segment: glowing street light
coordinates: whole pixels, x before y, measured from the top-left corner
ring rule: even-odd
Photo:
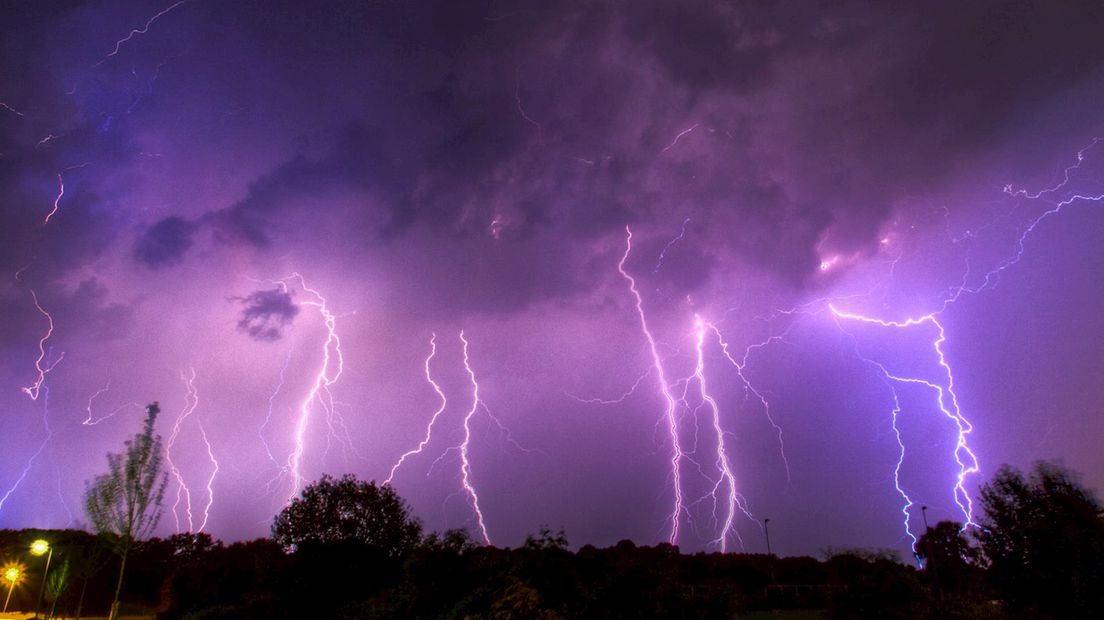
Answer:
[[[21,566],[15,564],[11,564],[4,568],[2,577],[9,582],[9,591],[6,598],[3,610],[5,614],[7,611],[9,602],[15,585],[20,581],[23,576],[23,570]]]
[[[43,575],[42,582],[38,599],[36,606],[34,617],[37,620],[41,603],[43,597],[46,580],[48,573],[52,556],[53,549],[48,542],[42,539],[38,539],[32,542],[30,549],[32,554],[39,556],[46,554],[47,558],[45,569]]]

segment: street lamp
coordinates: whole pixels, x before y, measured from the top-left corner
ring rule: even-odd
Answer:
[[[30,548],[32,554],[39,556],[46,554],[47,558],[38,600],[36,606],[34,617],[37,620],[43,596],[48,573],[52,556],[53,549],[48,542],[42,539],[38,539],[33,542]]]
[[[767,554],[772,556],[769,534],[769,526],[770,518],[763,519],[764,532],[766,540]]]
[[[14,586],[22,579],[23,571],[21,566],[12,564],[6,567],[3,572],[3,578],[9,582],[9,591],[6,598],[3,610],[6,614]]]

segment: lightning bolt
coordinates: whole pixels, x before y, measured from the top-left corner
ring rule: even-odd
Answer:
[[[193,413],[198,405],[198,392],[194,384],[196,373],[195,369],[191,367],[190,374],[181,373],[182,379],[185,383],[187,391],[185,398],[185,405],[181,412],[176,419],[165,448],[165,459],[174,478],[177,482],[177,494],[172,510],[177,532],[181,532],[178,508],[183,500],[187,524],[187,532],[193,532],[193,516],[191,510],[191,494],[180,471],[172,461],[172,452],[182,427],[183,422]]]
[[[271,462],[283,471],[285,470],[283,465],[278,462],[273,454],[269,445],[264,436],[264,431],[271,420],[273,413],[274,401],[284,386],[286,372],[290,364],[293,348],[289,347],[288,352],[280,372],[278,382],[268,400],[268,407],[265,419],[258,430],[258,436],[265,449],[267,455]]]
[[[672,394],[655,340],[649,328],[643,306],[643,299],[637,287],[635,279],[626,271],[624,266],[632,250],[632,232],[626,225],[626,248],[617,267],[620,274],[628,282],[630,291],[635,300],[635,306],[640,322],[641,331],[648,344],[660,389],[661,394],[665,402],[665,416],[672,445],[672,454],[670,459],[671,477],[674,489],[673,506],[668,519],[670,525],[669,544],[676,544],[679,536],[679,517],[685,510],[682,492],[680,466],[684,456],[679,439],[676,415],[677,401]]]
[[[741,360],[737,361],[729,349],[729,345],[724,339],[716,325],[709,323],[704,326],[715,333],[723,354],[735,369],[745,391],[755,396],[762,405],[765,417],[775,432],[777,439],[781,459],[783,463],[788,483],[791,482],[791,474],[790,465],[786,454],[782,427],[773,418],[769,402],[765,395],[754,386],[744,373],[751,352],[783,339],[786,334],[771,336],[765,340],[748,346],[745,350]]]
[[[208,500],[203,511],[203,519],[197,531],[201,532],[204,531],[208,522],[211,508],[214,502],[214,498],[213,483],[219,471],[219,463],[213,452],[212,447],[201,421],[197,420],[202,439],[205,445],[208,456],[213,466],[213,469],[206,486],[208,495]]]
[[[539,144],[543,145],[543,129],[540,123],[528,116],[522,105],[522,101],[520,95],[520,86],[518,81],[515,81],[515,100],[517,109],[522,118],[527,122],[537,128],[538,132],[538,140]]]
[[[36,378],[34,382],[31,386],[21,388],[21,390],[33,400],[37,400],[46,375],[64,358],[64,352],[60,354],[57,359],[43,367],[42,364],[46,356],[45,344],[52,335],[54,328],[54,324],[52,316],[40,304],[36,294],[32,289],[31,293],[34,304],[38,311],[47,318],[48,326],[47,331],[39,341],[39,354],[34,364],[36,372]]]
[[[104,387],[99,389],[89,397],[86,408],[87,414],[87,418],[82,423],[82,425],[89,426],[93,426],[116,415],[120,411],[127,407],[135,407],[142,410],[142,405],[135,402],[128,403],[120,406],[101,418],[94,419],[93,408],[93,401],[103,394],[109,391],[111,383],[110,379]]]
[[[461,461],[462,485],[468,495],[471,506],[475,514],[481,535],[485,544],[490,545],[491,543],[485,523],[484,517],[479,505],[479,498],[472,481],[472,470],[468,452],[471,438],[471,420],[480,406],[479,385],[474,372],[471,368],[468,351],[469,343],[462,330],[460,334],[460,339],[463,344],[463,363],[472,385],[472,406],[465,416],[463,421],[464,437],[459,449]]]
[[[841,330],[847,333],[839,322],[839,318],[887,328],[904,329],[926,325],[935,327],[936,337],[931,341],[935,356],[945,376],[945,383],[939,384],[922,378],[897,375],[881,364],[862,358],[877,366],[887,380],[902,384],[921,385],[934,391],[937,396],[937,405],[942,414],[951,420],[957,428],[957,437],[954,452],[954,457],[959,469],[953,491],[954,498],[964,517],[964,528],[973,524],[972,500],[965,488],[966,477],[979,471],[978,459],[968,446],[968,437],[973,427],[961,413],[954,387],[954,379],[951,367],[947,361],[943,346],[947,339],[945,329],[934,313],[899,321],[889,321],[865,316],[860,314],[842,311],[830,304],[829,308]]]
[[[43,396],[43,410],[42,421],[46,432],[46,436],[38,448],[29,458],[20,475],[4,495],[0,499],[0,514],[2,512],[4,505],[11,495],[17,490],[29,473],[35,461],[42,453],[52,437],[53,433],[48,421],[49,405],[49,390],[44,381],[40,385]]]
[[[676,135],[672,142],[662,149],[660,153],[666,152],[675,146],[676,146],[680,139],[687,135],[699,127],[701,123],[695,123],[694,125],[682,131]]]
[[[686,218],[682,224],[679,235],[668,242],[659,254],[653,273],[658,273],[661,267],[667,253],[674,244],[683,239],[686,233],[687,225],[691,222],[691,218]]]
[[[712,424],[716,437],[716,459],[715,464],[722,476],[714,484],[711,495],[714,501],[714,515],[716,511],[717,493],[723,483],[727,488],[725,504],[726,510],[720,533],[714,544],[718,544],[722,553],[726,552],[728,539],[735,533],[734,524],[738,498],[735,477],[726,449],[725,434],[720,423],[720,411],[716,400],[709,394],[706,383],[704,355],[704,346],[706,326],[704,322],[699,316],[695,316],[696,363],[693,376],[699,388],[699,394],[701,401],[707,404],[710,410]]]
[[[25,115],[8,104],[0,101],[0,108],[2,108],[23,118]]]
[[[316,375],[307,394],[301,402],[294,437],[295,446],[287,461],[287,468],[292,478],[291,490],[288,496],[288,502],[294,499],[301,489],[303,478],[301,468],[306,442],[305,437],[314,403],[318,401],[326,411],[333,411],[333,404],[329,389],[340,377],[344,366],[340,340],[336,330],[336,318],[328,308],[326,300],[317,290],[308,287],[300,273],[294,273],[282,282],[286,286],[287,279],[296,279],[303,290],[316,298],[312,301],[305,301],[301,304],[317,307],[327,331],[327,336],[322,348],[323,362]]]
[[[182,5],[195,1],[196,0],[180,0],[162,10],[154,15],[146,22],[144,26],[138,29],[132,29],[124,38],[117,40],[113,49],[108,55],[95,66],[102,64],[105,60],[118,54],[122,45],[132,39],[135,35],[146,34],[153,23],[161,17]]]
[[[447,406],[447,398],[440,386],[432,377],[430,365],[436,354],[437,349],[434,332],[430,341],[431,351],[424,363],[425,379],[432,387],[440,399],[440,405],[433,413],[426,428],[425,436],[416,447],[401,455],[398,460],[392,467],[387,478],[382,484],[386,485],[391,483],[398,469],[408,457],[421,453],[431,440],[433,428],[438,419]]]

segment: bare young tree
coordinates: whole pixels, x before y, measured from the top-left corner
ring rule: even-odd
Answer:
[[[149,536],[157,525],[161,515],[161,505],[167,481],[167,473],[162,472],[162,444],[160,435],[154,435],[154,423],[160,411],[158,403],[154,402],[146,407],[146,417],[142,431],[126,441],[124,452],[107,454],[108,472],[97,477],[85,488],[85,510],[96,531],[121,558],[119,574],[109,618],[115,620],[118,614],[119,600],[128,554],[138,541]]]

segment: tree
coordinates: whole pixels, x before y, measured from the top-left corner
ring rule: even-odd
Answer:
[[[167,481],[167,473],[162,472],[162,448],[161,437],[154,434],[154,425],[160,410],[158,402],[147,405],[143,430],[125,442],[124,452],[107,454],[108,472],[97,477],[85,488],[85,510],[97,533],[102,536],[113,551],[121,557],[120,568],[109,620],[115,620],[118,614],[119,600],[128,555],[138,541],[149,536],[156,527],[161,515],[161,505]]]
[[[295,499],[276,516],[272,528],[273,539],[286,549],[296,549],[307,543],[358,543],[392,558],[405,556],[420,543],[422,530],[420,521],[412,516],[407,505],[389,485],[378,486],[373,482],[360,481],[353,475],[347,474],[338,480],[328,475],[303,489],[300,497]]]
[[[985,513],[976,536],[989,567],[991,579],[1011,609],[1058,617],[1104,617],[1104,595],[1098,585],[1104,581],[1104,521],[1101,517],[1101,504],[1092,491],[1082,486],[1076,473],[1055,462],[1037,462],[1028,478],[1020,471],[1005,465],[1000,468],[991,483],[982,487],[980,501]]]
[[[934,583],[942,589],[953,591],[974,589],[973,579],[978,571],[979,551],[965,534],[961,523],[949,521],[941,521],[926,531],[920,538],[916,547],[917,556],[924,560],[927,572]]]

